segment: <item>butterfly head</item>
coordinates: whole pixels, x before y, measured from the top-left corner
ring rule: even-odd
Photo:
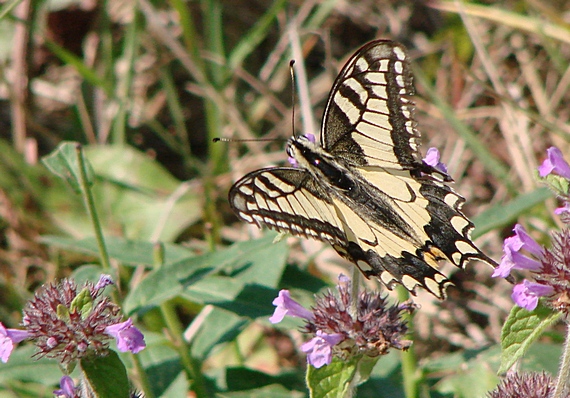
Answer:
[[[316,143],[316,139],[314,135],[310,133],[298,137],[294,137],[290,139],[287,146],[288,162],[294,167],[299,168],[303,168],[303,162],[299,162],[299,158],[301,153],[305,152],[313,148],[317,147]]]
[[[338,160],[319,145],[314,142],[314,137],[301,136],[301,137],[290,139],[287,146],[287,152],[289,156],[289,161],[294,167],[306,170],[309,173],[318,181],[322,181],[344,191],[354,189],[354,181],[346,168]]]

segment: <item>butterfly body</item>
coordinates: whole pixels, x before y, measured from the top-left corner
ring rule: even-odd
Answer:
[[[343,68],[333,86],[325,111],[319,144],[304,136],[291,138],[287,145],[287,153],[295,167],[266,168],[249,173],[230,189],[229,200],[235,213],[245,221],[301,236],[329,242],[339,254],[355,264],[367,277],[376,276],[390,288],[394,282],[400,283],[413,293],[418,285],[440,298],[445,298],[445,287],[451,283],[439,270],[438,260],[446,259],[461,268],[469,258],[478,258],[491,264],[496,264],[474,245],[469,236],[473,225],[460,210],[464,199],[449,186],[450,176],[421,161],[417,142],[419,135],[413,115],[411,72],[404,47],[394,42],[378,40],[366,45],[356,52]]]

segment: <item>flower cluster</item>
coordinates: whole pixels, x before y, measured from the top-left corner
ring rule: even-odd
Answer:
[[[0,322],[0,358],[6,363],[15,345],[25,339],[32,340],[39,350],[34,356],[56,358],[65,368],[77,360],[90,355],[106,355],[110,338],[115,338],[119,350],[124,352],[129,351],[136,353],[145,348],[144,338],[141,332],[133,326],[131,318],[121,323],[120,308],[107,297],[102,295],[104,288],[113,283],[109,275],[102,275],[97,284],[87,282],[80,291],[74,281],[66,278],[56,284],[44,285],[36,292],[34,298],[27,303],[23,311],[23,322],[24,330],[14,329],[6,329]],[[62,391],[70,391],[69,380],[62,380]]]
[[[313,335],[312,339],[302,345],[301,350],[306,353],[308,363],[317,368],[330,364],[333,356],[342,357],[364,355],[371,357],[387,354],[389,348],[406,349],[411,345],[410,341],[400,339],[407,333],[407,326],[401,318],[402,312],[411,312],[417,307],[409,301],[399,305],[389,306],[384,298],[377,293],[362,291],[354,305],[351,293],[351,281],[343,274],[339,278],[338,294],[334,294],[330,291],[322,297],[318,298],[312,311],[305,308],[291,298],[288,290],[282,290],[273,302],[277,308],[270,320],[273,324],[280,322],[285,315],[302,318],[306,321],[304,332]],[[355,306],[354,310],[350,309]]]
[[[517,224],[514,228],[515,235],[505,239],[503,247],[504,254],[499,265],[495,270],[493,277],[507,277],[513,269],[531,270],[533,276],[532,280],[525,280],[513,288],[512,297],[516,304],[528,310],[533,310],[537,307],[539,298],[543,297],[547,298],[547,302],[551,307],[568,315],[570,308],[570,230],[566,229],[552,234],[552,243],[550,248],[543,247],[533,240],[521,225]],[[562,219],[566,225],[570,225],[570,196],[568,196],[568,189],[570,178],[570,166],[563,158],[561,153],[557,148],[551,147],[548,151],[548,157],[538,169],[540,177],[547,177],[551,186],[556,189],[559,197],[565,202],[564,206],[556,209],[555,214],[566,215]]]
[[[549,398],[552,394],[554,390],[554,382],[551,376],[545,373],[525,373],[519,374],[515,372],[510,374],[501,382],[497,388],[488,394],[488,398]]]

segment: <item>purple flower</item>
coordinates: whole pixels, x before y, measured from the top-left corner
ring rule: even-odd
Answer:
[[[424,159],[423,160],[427,165],[431,166],[440,171],[446,174],[448,173],[447,167],[444,163],[440,162],[440,154],[437,148],[433,147],[432,147],[430,148],[429,148]]]
[[[143,334],[132,324],[130,317],[127,321],[108,326],[105,329],[105,333],[113,337],[117,340],[117,347],[122,352],[131,351],[134,355],[146,347]]]
[[[305,136],[310,142],[315,143],[316,143],[316,138],[314,134],[310,133],[306,134]]]
[[[74,398],[75,396],[76,388],[73,381],[69,376],[66,375],[61,378],[60,383],[60,389],[56,390],[53,391],[53,394],[59,397],[70,398]]]
[[[539,297],[551,295],[555,290],[550,286],[533,282],[527,280],[523,280],[523,283],[515,285],[511,296],[513,300],[517,305],[530,311],[534,310],[537,306]]]
[[[303,344],[300,349],[307,354],[307,362],[314,367],[318,368],[331,363],[333,355],[337,355],[345,359],[348,352],[354,355],[365,355],[369,357],[375,357],[388,354],[390,347],[404,350],[410,347],[411,341],[401,339],[408,330],[405,322],[402,318],[402,312],[412,313],[417,307],[410,302],[390,306],[380,294],[363,291],[356,296],[356,313],[352,315],[349,309],[353,304],[353,295],[352,284],[349,278],[341,274],[337,286],[337,294],[330,291],[317,299],[311,312],[291,298],[289,291],[281,290],[278,297],[272,302],[276,307],[274,314],[269,320],[273,323],[279,323],[286,315],[303,318],[307,321],[302,332],[311,335],[312,339]],[[343,341],[343,349],[335,347]]]
[[[102,295],[103,291],[90,282],[85,282],[83,287],[79,287],[72,279],[64,279],[57,283],[46,284],[36,291],[34,298],[28,301],[24,309],[22,323],[29,334],[29,339],[34,343],[38,350],[36,356],[57,359],[63,367],[67,367],[77,360],[92,355],[103,356],[107,353],[110,336],[104,332],[106,327],[117,324],[121,321],[120,307],[110,301],[109,297]]]
[[[557,147],[551,147],[547,149],[547,157],[538,169],[540,177],[544,177],[553,172],[567,179],[570,179],[570,165],[565,161],[561,152]]]
[[[559,215],[565,213],[570,213],[570,202],[565,202],[563,207],[558,207],[560,208],[555,209],[554,213],[557,215]]]
[[[516,224],[513,230],[518,238],[522,243],[522,248],[526,250],[533,255],[538,258],[543,258],[543,250],[542,246],[538,244],[535,240],[530,237],[522,225]]]
[[[288,290],[280,290],[278,297],[271,303],[276,306],[276,308],[273,315],[269,319],[270,322],[274,324],[281,322],[286,315],[294,317],[298,317],[303,318],[309,320],[313,320],[313,313],[305,308],[300,304],[291,298],[290,294]]]
[[[328,334],[320,330],[318,330],[315,337],[301,346],[301,350],[307,354],[307,362],[316,368],[319,368],[325,365],[329,365],[332,360],[332,347],[346,339],[344,335],[340,333]]]
[[[520,253],[520,250],[524,249],[538,258],[542,258],[543,254],[543,249],[538,243],[531,238],[520,224],[517,224],[514,228],[515,235],[511,237],[506,238],[503,245],[504,254],[498,267],[494,270],[493,277],[507,277],[512,269],[523,269],[538,270],[542,267],[540,262]]]
[[[14,348],[14,345],[26,339],[29,335],[27,331],[16,329],[8,329],[0,322],[0,358],[3,363],[7,362]]]
[[[106,286],[114,284],[114,282],[111,276],[106,274],[102,274],[99,280],[95,286],[95,289],[98,290],[104,289]]]

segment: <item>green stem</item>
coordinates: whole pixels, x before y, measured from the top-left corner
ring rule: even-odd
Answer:
[[[566,396],[565,393],[570,375],[570,324],[566,324],[568,329],[562,358],[559,372],[554,392],[551,398],[560,398]]]
[[[417,361],[414,350],[413,345],[406,351],[401,351],[401,361],[403,384],[406,398],[414,398],[418,397],[418,376]],[[401,286],[397,286],[398,297],[401,303],[409,299],[409,292]],[[413,314],[403,314],[403,318],[406,320],[409,330],[412,330]]]
[[[93,225],[95,235],[101,259],[102,267],[104,271],[109,272],[111,270],[109,258],[98,216],[96,210],[92,193],[90,186],[90,182],[88,181],[86,169],[86,163],[84,158],[81,144],[77,143],[76,146],[77,161],[79,169],[79,183],[82,189],[83,198],[85,203],[86,209]]]
[[[139,381],[139,386],[144,393],[144,398],[155,398],[155,395],[152,390],[151,385],[146,372],[142,364],[140,355],[135,354],[131,354],[131,358],[133,362]]]
[[[91,189],[91,183],[87,176],[86,162],[83,153],[81,144],[77,143],[76,148],[77,162],[79,170],[79,182],[87,211],[93,225],[101,260],[102,268],[107,272],[111,271],[110,263],[108,253],[104,239],[100,222],[97,213],[94,200]],[[142,390],[144,391],[146,397],[154,398],[147,375],[141,363],[138,355],[131,354],[131,357],[136,368]],[[120,303],[119,297],[115,289],[112,294],[113,302]]]
[[[180,359],[187,375],[188,379],[192,381],[192,390],[197,398],[207,397],[207,389],[203,378],[199,361],[193,359],[190,354],[190,348],[185,339],[184,340],[183,329],[178,318],[173,304],[169,300],[160,305],[160,311],[164,320],[173,344],[180,354]],[[161,268],[164,262],[164,245],[160,243],[156,243],[153,251],[154,265],[155,270]]]
[[[126,62],[127,66],[124,73],[118,77],[116,95],[119,108],[116,115],[113,120],[112,135],[114,144],[123,145],[127,143],[127,121],[129,113],[129,98],[134,77],[134,67],[135,59],[138,47],[139,17],[139,13],[135,6],[133,6],[133,17],[131,23],[128,25],[125,38],[125,44],[123,50],[123,58]]]
[[[204,398],[209,396],[207,390],[205,382],[202,376],[201,367],[201,363],[190,356],[190,348],[183,336],[183,331],[175,311],[174,307],[171,302],[167,302],[160,305],[160,309],[165,322],[176,349],[179,351],[182,364],[186,372],[188,379],[192,381],[192,390],[197,398]]]
[[[405,394],[406,398],[416,398],[418,395],[418,386],[416,374],[417,372],[417,363],[416,359],[415,354],[411,346],[407,351],[402,351],[401,356],[401,361],[403,382]]]

